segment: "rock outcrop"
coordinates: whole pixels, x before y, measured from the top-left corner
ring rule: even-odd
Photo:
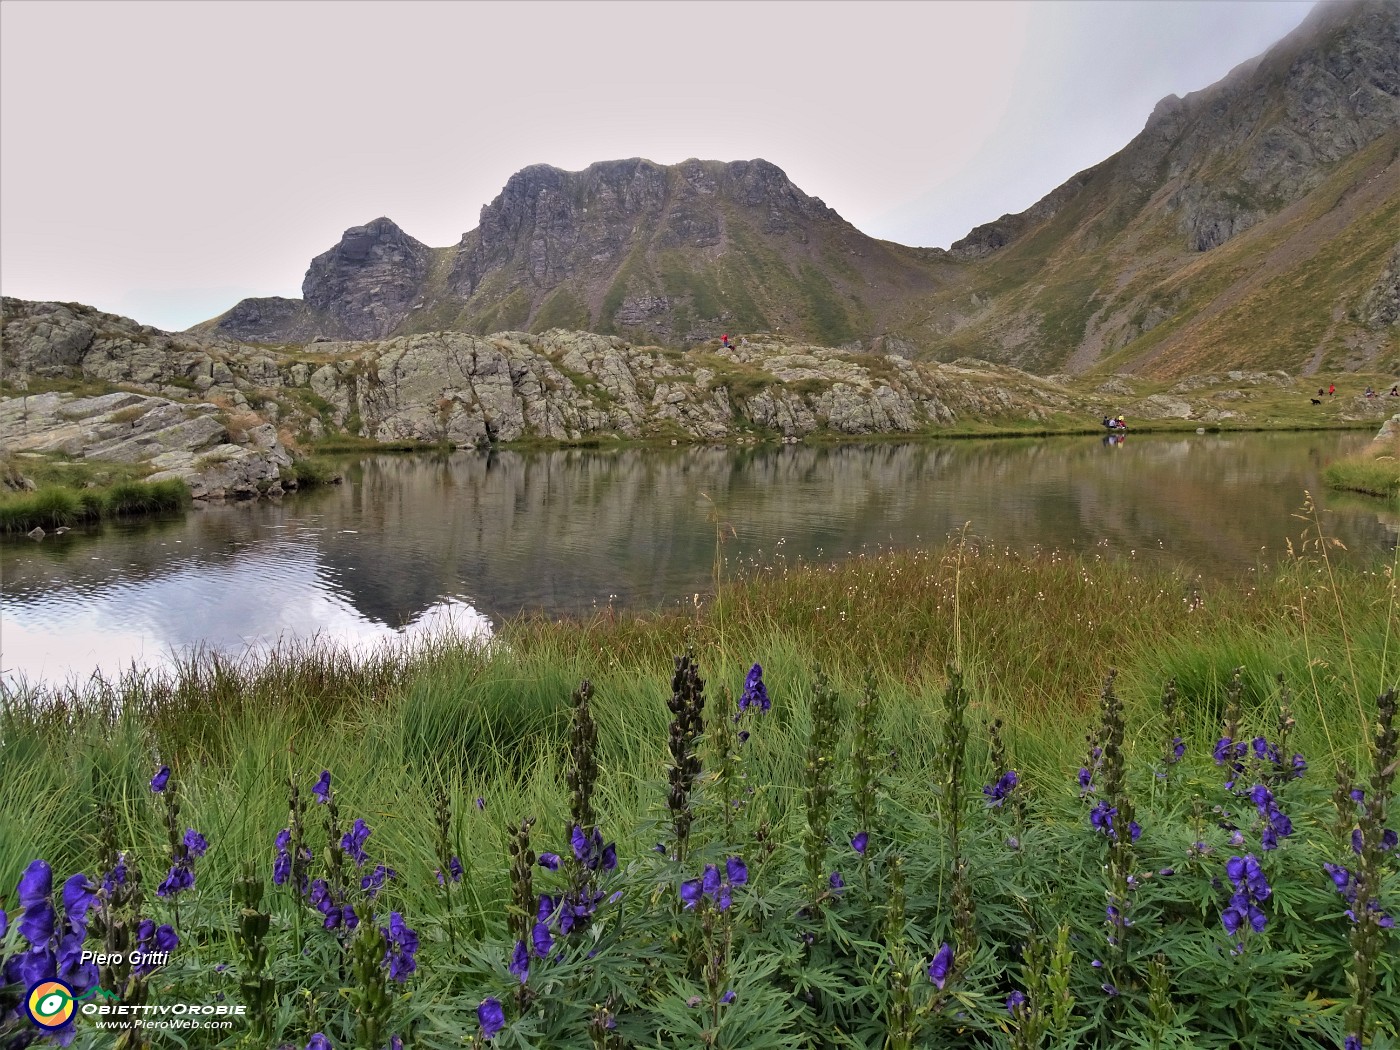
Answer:
[[[389,219],[381,217],[363,226],[347,229],[336,246],[313,259],[304,279],[302,301],[278,297],[246,299],[237,304],[213,325],[210,333],[242,341],[279,343],[311,340],[317,337],[361,340],[385,338],[401,324],[420,297],[433,259],[432,249],[408,235]]]
[[[861,349],[833,349],[758,334],[733,346],[685,351],[631,343],[619,337],[558,329],[541,334],[506,332],[484,337],[457,332],[412,334],[379,341],[321,341],[277,350],[222,342],[202,346],[192,335],[172,337],[81,306],[5,300],[4,340],[33,375],[111,382],[167,399],[147,421],[130,430],[87,433],[81,444],[83,456],[105,449],[180,471],[211,462],[209,449],[222,441],[209,406],[217,405],[241,444],[282,464],[273,427],[312,438],[347,433],[376,440],[470,446],[535,439],[568,443],[609,438],[722,441],[779,435],[792,439],[820,433],[859,435],[933,432],[956,425],[1046,426],[1087,425],[1106,413],[1126,413],[1136,420],[1177,419],[1209,424],[1250,419],[1252,401],[1295,383],[1286,373],[1234,371],[1181,382],[1164,393],[1148,393],[1128,377],[1112,376],[1088,394],[1076,394],[1062,382],[970,358],[934,365]],[[157,421],[194,445],[190,459],[156,461]],[[1381,418],[1383,398],[1336,399],[1335,419],[1356,421]],[[96,418],[106,426],[136,403],[98,403]],[[217,479],[203,483],[209,490],[231,486]],[[225,449],[214,460],[238,458]]]
[[[0,399],[0,445],[14,453],[61,453],[70,457],[121,463],[147,463],[156,470],[146,480],[179,479],[187,484],[195,498],[254,498],[262,494],[282,492],[282,471],[293,463],[270,424],[261,424],[234,441],[219,406],[208,403],[184,403],[132,392],[115,392],[82,399],[66,393],[45,393]]]

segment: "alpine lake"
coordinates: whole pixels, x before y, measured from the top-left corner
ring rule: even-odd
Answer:
[[[344,484],[270,500],[193,507],[188,513],[0,542],[0,663],[6,683],[79,680],[136,666],[164,667],[194,647],[252,655],[282,641],[314,637],[354,646],[448,630],[484,636],[519,615],[588,616],[605,609],[641,611],[704,602],[716,579],[783,562],[825,562],[880,550],[941,545],[961,537],[1025,552],[1055,550],[1106,558],[1164,560],[1202,579],[1248,575],[1288,554],[1316,524],[1300,516],[1310,496],[1324,534],[1341,541],[1330,556],[1373,564],[1393,563],[1400,530],[1400,508],[1380,500],[1328,491],[1319,478],[1324,465],[1367,444],[1372,432],[1129,435],[748,446],[374,454],[341,459]]]

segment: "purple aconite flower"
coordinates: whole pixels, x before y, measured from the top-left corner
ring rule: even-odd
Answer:
[[[863,855],[866,851],[868,846],[869,836],[867,832],[861,831],[856,834],[851,840],[851,845],[855,852]]]
[[[1268,899],[1272,894],[1272,890],[1258,861],[1251,853],[1243,857],[1233,856],[1226,862],[1226,874],[1235,888],[1228,907],[1222,912],[1221,920],[1226,932],[1233,936],[1240,930],[1247,920],[1254,933],[1262,932],[1267,924],[1267,916],[1257,905]]]
[[[284,885],[291,874],[291,858],[289,848],[291,836],[290,830],[285,828],[275,836],[275,845],[277,852],[273,872],[273,881],[275,885]]]
[[[1116,837],[1113,825],[1113,820],[1118,814],[1117,808],[1111,806],[1105,801],[1100,801],[1093,809],[1090,814],[1091,825],[1098,831],[1111,838]]]
[[[731,856],[726,861],[726,870],[728,881],[734,885],[742,885],[748,882],[748,870],[744,861],[738,856]]]
[[[732,989],[725,992],[720,1001],[723,1004],[728,1004],[733,1002],[737,997],[736,992]]]
[[[138,947],[145,958],[155,951],[171,953],[181,942],[173,928],[166,924],[158,926],[151,920],[147,919],[138,924],[137,937]],[[137,975],[148,974],[156,968],[155,963],[144,962],[133,969]]]
[[[532,937],[533,947],[536,955],[541,958],[546,958],[553,945],[553,939],[547,923],[543,921],[539,921],[532,926]]]
[[[170,767],[162,765],[152,779],[149,786],[154,793],[164,793],[171,775]]]
[[[590,871],[596,871],[600,867],[606,871],[613,871],[617,865],[616,846],[612,843],[604,844],[601,831],[596,827],[592,829],[591,834],[585,834],[581,826],[575,825],[572,830],[570,840],[575,857]]]
[[[341,848],[356,862],[357,866],[362,866],[367,862],[368,858],[363,846],[372,832],[363,819],[356,818],[351,830],[342,837]]]
[[[323,928],[329,930],[342,928],[348,931],[354,930],[360,921],[352,905],[339,903],[325,880],[317,879],[311,884],[308,902],[324,915]]]
[[[559,855],[551,852],[545,852],[538,855],[538,863],[541,867],[553,871],[559,870],[560,860]]]
[[[17,925],[19,931],[35,948],[47,944],[54,934],[55,916],[51,901],[52,887],[52,871],[47,862],[37,858],[27,866],[18,883],[17,894],[23,910]]]
[[[318,779],[311,789],[312,793],[317,799],[320,804],[326,804],[329,802],[331,789],[331,775],[328,770],[323,770]]]
[[[993,807],[999,807],[1019,782],[1019,776],[1015,770],[1010,770],[1000,776],[994,784],[983,787],[983,793],[987,796],[989,805]]]
[[[839,871],[834,871],[831,875],[829,881],[831,889],[836,890],[842,889],[845,885],[843,877]]]
[[[171,867],[166,878],[157,888],[157,895],[161,897],[172,897],[185,890],[193,888],[195,884],[195,875],[187,860],[182,858]]]
[[[713,896],[718,891],[721,881],[717,866],[709,863],[705,868],[701,878],[702,891],[707,895]]]
[[[482,811],[486,808],[486,804],[484,798],[479,796],[474,799],[474,804],[477,810]]]
[[[683,905],[687,910],[696,907],[703,896],[700,879],[682,881],[679,892]]]
[[[0,909],[0,940],[3,940],[8,929],[8,917],[4,909]]]
[[[191,827],[184,833],[183,842],[190,856],[197,858],[201,857],[207,852],[208,843],[204,836]]]
[[[1338,891],[1345,891],[1349,884],[1351,876],[1347,868],[1330,863],[1324,863],[1323,867],[1325,872],[1329,875]]]
[[[1018,1009],[1024,1006],[1027,1001],[1027,997],[1024,992],[1018,990],[1012,992],[1008,997],[1006,1001],[1006,1009],[1008,1014],[1015,1018]]]
[[[97,888],[82,874],[76,874],[68,879],[64,884],[61,896],[68,922],[74,927],[81,930],[85,933],[87,928],[86,915],[95,898]]]
[[[419,938],[415,931],[409,928],[400,912],[391,912],[389,926],[380,928],[386,943],[386,953],[380,965],[387,967],[391,979],[403,984],[416,968],[416,956],[419,946]]]
[[[1362,1044],[1361,1037],[1355,1034],[1350,1034],[1345,1037],[1344,1044],[1344,1050],[1362,1050]]]
[[[333,1050],[333,1046],[328,1039],[323,1033],[317,1032],[312,1035],[306,1047],[306,1050]]]
[[[945,941],[933,958],[928,968],[928,975],[931,982],[940,990],[944,989],[954,957],[953,949]]]
[[[756,707],[763,713],[770,711],[771,703],[762,676],[761,664],[755,663],[746,676],[745,685],[738,702],[738,707],[741,712],[751,707]]]
[[[436,875],[439,885],[445,887],[448,877],[454,882],[460,882],[464,873],[464,868],[458,856],[454,855],[448,860],[448,872],[446,878],[441,870],[436,871]]]
[[[482,1037],[487,1040],[491,1039],[503,1029],[505,1024],[503,1007],[500,1001],[493,997],[488,997],[481,1002],[477,1009],[477,1015]]]
[[[372,900],[382,889],[386,881],[396,879],[397,875],[396,870],[379,863],[372,871],[361,879],[361,888],[366,894],[368,899]]]
[[[128,869],[125,852],[121,852],[118,856],[113,868],[104,876],[101,887],[102,891],[110,896],[115,887],[125,885],[128,877]]]
[[[523,984],[527,981],[529,973],[529,956],[528,951],[523,941],[516,941],[507,970]]]

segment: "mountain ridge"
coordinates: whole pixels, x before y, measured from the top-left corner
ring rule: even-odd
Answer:
[[[454,246],[429,248],[383,217],[349,231],[309,267],[301,299],[250,299],[191,330],[254,342],[373,339],[420,332],[579,329],[672,346],[694,346],[728,331],[773,331],[819,343],[942,360],[971,355],[1035,371],[1125,371],[1169,375],[1232,367],[1286,368],[1295,371],[1400,367],[1400,239],[1400,112],[1400,4],[1359,0],[1318,6],[1295,31],[1205,89],[1160,100],[1136,136],[1113,156],[1071,177],[1029,208],[975,227],[948,249],[910,247],[868,237],[765,160],[658,164],[639,158],[598,162],[577,173],[537,164],[517,172]]]

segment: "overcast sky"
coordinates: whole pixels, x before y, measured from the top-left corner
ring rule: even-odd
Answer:
[[[0,288],[6,296],[83,302],[173,331],[205,319],[249,295],[298,295],[307,264],[347,229],[384,214],[430,246],[453,245],[516,170],[536,162],[578,171],[594,161],[639,156],[658,162],[766,158],[866,233],[908,244],[946,246],[976,225],[1029,206],[1072,174],[1116,152],[1138,132],[1158,99],[1203,88],[1287,34],[1305,18],[1311,3],[1155,0],[1021,3],[822,2],[314,3],[64,3],[5,0],[0,5]]]

